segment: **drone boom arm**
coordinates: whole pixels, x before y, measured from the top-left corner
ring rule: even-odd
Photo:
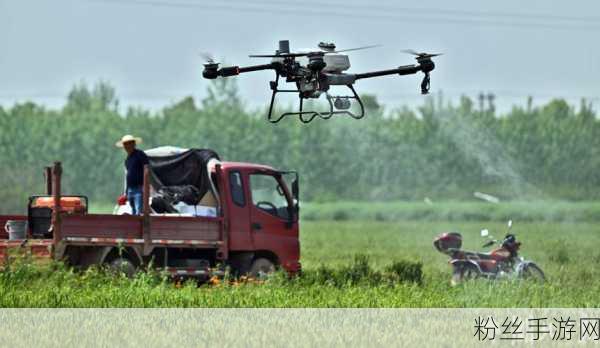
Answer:
[[[414,74],[420,71],[422,71],[425,75],[421,84],[421,94],[428,94],[430,87],[430,78],[429,74],[435,67],[435,65],[431,59],[428,59],[431,57],[425,57],[423,58],[417,58],[419,65],[409,65],[401,66],[395,69],[384,70],[364,73],[354,75],[356,80],[365,78],[369,78],[396,74],[401,75],[405,75]]]
[[[405,75],[414,74],[422,70],[420,65],[405,65],[407,66],[402,66],[395,69],[392,69],[356,74],[356,79],[370,78],[375,77],[398,74],[399,75]]]
[[[264,70],[275,69],[275,65],[277,64],[270,63],[268,64],[259,65],[244,67],[238,67],[238,73],[242,73],[255,71]]]
[[[241,73],[263,70],[276,69],[276,64],[272,63],[267,64],[259,65],[243,67],[235,66],[225,67],[218,69],[218,64],[210,64],[206,65],[203,73],[203,77],[210,79],[215,79],[220,76],[221,77],[226,77],[238,75]]]

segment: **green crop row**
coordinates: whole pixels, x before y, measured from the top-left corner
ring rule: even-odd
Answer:
[[[324,203],[307,203],[302,206],[301,215],[303,219],[308,221],[323,220],[345,221],[350,220],[393,221],[484,221],[505,222],[511,219],[516,221],[529,222],[535,221],[558,222],[600,222],[600,202],[539,201],[523,202],[501,202],[496,204],[480,202],[438,202],[434,203],[416,202],[346,202]]]
[[[85,272],[76,272],[59,263],[37,266],[26,262],[14,263],[0,273],[0,307],[7,307],[596,307],[600,306],[600,269],[593,266],[600,261],[600,253],[596,247],[600,241],[600,234],[596,225],[580,223],[515,223],[513,231],[522,243],[522,255],[537,262],[546,273],[548,280],[543,284],[514,280],[491,281],[478,280],[451,287],[450,282],[451,270],[447,263],[447,256],[439,253],[432,246],[433,239],[441,232],[450,230],[459,231],[464,235],[464,247],[468,249],[481,249],[480,228],[487,227],[494,236],[502,236],[506,227],[499,223],[437,222],[392,222],[355,221],[351,222],[304,222],[301,239],[303,271],[300,276],[292,278],[280,273],[263,283],[221,280],[218,284],[197,284],[191,281],[179,284],[155,272],[138,273],[133,279],[113,275],[100,269],[91,269]]]

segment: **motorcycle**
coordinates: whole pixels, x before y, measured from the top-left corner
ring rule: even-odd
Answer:
[[[453,269],[452,279],[451,284],[455,285],[465,280],[480,278],[494,279],[507,278],[531,279],[541,282],[545,281],[545,275],[541,268],[533,262],[525,259],[518,254],[521,244],[517,240],[515,235],[510,232],[512,225],[512,219],[508,223],[508,231],[504,239],[500,241],[495,239],[489,233],[488,229],[481,230],[481,236],[489,240],[481,246],[485,248],[495,245],[499,246],[489,252],[478,252],[462,250],[462,234],[455,232],[443,233],[434,240],[434,246],[438,251],[447,255],[451,258],[449,262]]]

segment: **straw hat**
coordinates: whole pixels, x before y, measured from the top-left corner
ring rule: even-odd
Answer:
[[[142,139],[138,137],[134,137],[133,135],[127,134],[122,137],[121,140],[117,141],[115,144],[115,146],[119,147],[123,147],[123,144],[128,142],[132,142],[132,141],[138,144],[142,143]]]

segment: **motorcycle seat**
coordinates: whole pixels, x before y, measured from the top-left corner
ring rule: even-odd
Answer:
[[[480,259],[493,259],[491,253],[474,252],[470,251],[465,251],[465,254],[468,258],[469,256],[474,257],[476,257]]]

